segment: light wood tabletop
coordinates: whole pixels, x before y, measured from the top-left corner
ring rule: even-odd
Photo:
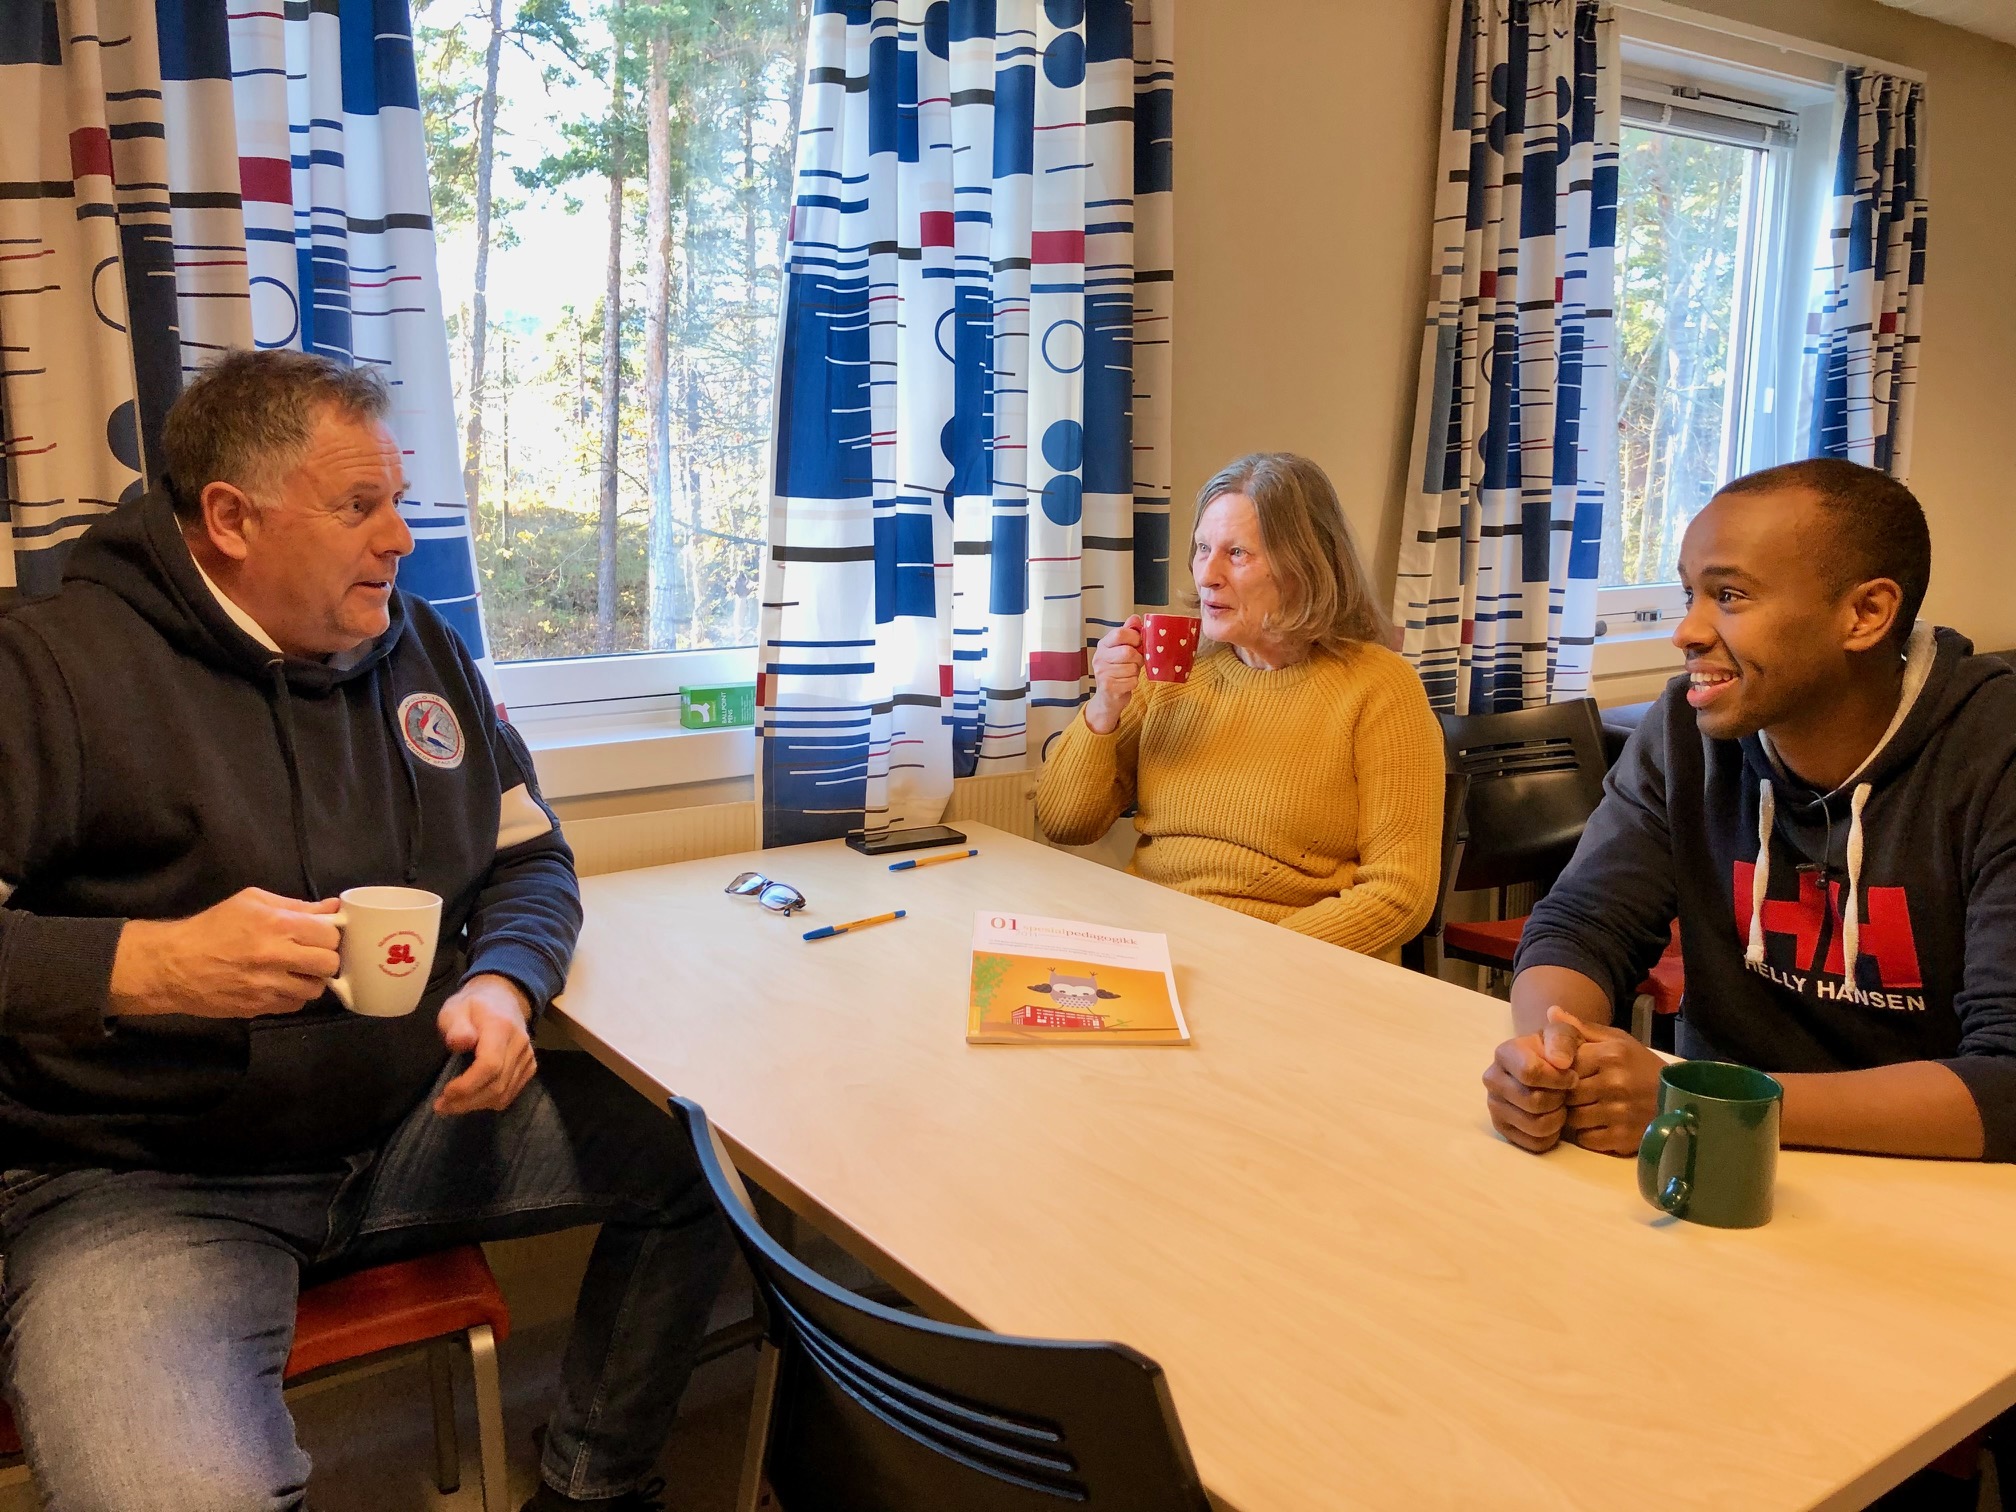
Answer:
[[[560,1014],[586,1045],[646,1094],[681,1093],[704,1105],[747,1172],[939,1317],[1018,1334],[1125,1341],[1162,1363],[1202,1477],[1220,1505],[1251,1512],[1352,1508],[1856,1508],[2016,1402],[2016,1168],[1786,1152],[1775,1220],[1762,1230],[1724,1232],[1663,1218],[1639,1200],[1632,1163],[1568,1148],[1534,1158],[1491,1132],[1478,1077],[1510,1024],[1504,1003],[1388,966],[982,826],[967,826],[977,858],[904,874],[833,842],[601,876],[583,882],[588,922]],[[1194,1044],[1169,1048],[969,1047],[963,1035],[972,920],[977,909],[1035,913],[1167,933]],[[797,885],[812,908],[787,921],[721,889],[745,868]],[[811,944],[803,930],[901,907],[906,920]]]

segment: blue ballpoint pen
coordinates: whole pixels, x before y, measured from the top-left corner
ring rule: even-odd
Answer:
[[[962,853],[952,853],[928,858],[907,860],[891,864],[888,869],[893,872],[940,864],[976,856],[978,852],[977,848],[967,850]]]
[[[822,939],[849,932],[853,930],[892,921],[907,916],[907,910],[899,910],[893,912],[849,922],[841,925],[825,926],[805,933],[802,938],[807,941]]]

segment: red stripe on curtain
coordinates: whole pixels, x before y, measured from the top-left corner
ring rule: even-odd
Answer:
[[[238,162],[242,196],[245,200],[266,203],[292,204],[292,166],[284,159],[241,157]]]
[[[112,177],[113,163],[109,132],[103,127],[83,127],[70,132],[69,145],[73,178],[79,179],[91,176]]]
[[[1036,264],[1082,264],[1085,256],[1085,233],[1081,230],[1063,231],[1038,231],[1032,233],[1032,262]]]
[[[1077,681],[1083,677],[1085,670],[1085,652],[1081,649],[1070,652],[1031,652],[1029,656],[1029,674],[1031,681]]]

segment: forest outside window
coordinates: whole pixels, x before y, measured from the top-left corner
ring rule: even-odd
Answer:
[[[1676,562],[1685,528],[1721,485],[1746,472],[1803,455],[1798,434],[1800,359],[1819,219],[1832,158],[1833,92],[1825,76],[1807,79],[1767,74],[1721,59],[1673,49],[1626,34],[1616,259],[1618,486],[1604,520],[1599,582],[1599,636],[1651,635],[1662,643],[1682,609]]]
[[[499,694],[518,714],[550,705],[674,703],[681,683],[753,680],[765,523],[771,389],[809,0],[732,0],[686,8],[639,0],[421,0],[415,18],[441,276],[464,445],[464,476]]]

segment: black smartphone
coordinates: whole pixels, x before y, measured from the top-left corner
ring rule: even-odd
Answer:
[[[912,850],[966,843],[967,835],[953,828],[942,825],[893,830],[871,835],[861,831],[851,832],[846,839],[847,845],[866,855],[876,856]]]

